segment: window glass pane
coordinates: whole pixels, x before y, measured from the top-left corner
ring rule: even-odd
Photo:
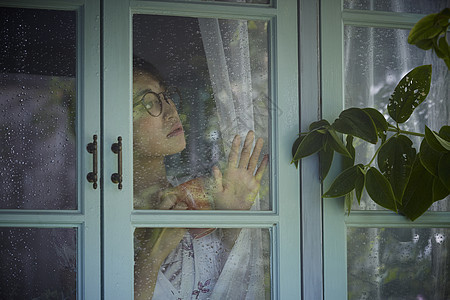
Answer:
[[[0,228],[0,293],[2,299],[76,299],[77,262],[76,257],[76,228]]]
[[[450,228],[348,228],[347,237],[348,293],[349,299],[450,299],[450,261],[448,257],[450,250]]]
[[[425,125],[434,130],[438,131],[441,126],[449,124],[450,116],[450,74],[444,62],[429,51],[424,51],[407,43],[408,30],[346,26],[344,31],[345,45],[345,107],[373,107],[385,115],[388,121],[394,122],[388,117],[387,106],[389,98],[397,84],[404,75],[415,67],[426,64],[432,64],[433,68],[432,83],[430,91],[424,103],[419,106],[408,121],[400,125],[401,129],[423,133],[425,129]],[[358,156],[357,160],[364,164],[368,164],[374,153],[374,147],[363,143],[356,142]],[[354,209],[381,209],[365,195],[361,202],[361,206],[355,205]],[[450,203],[448,199],[433,203],[432,210],[450,211]],[[416,149],[420,147],[419,139],[410,136]]]
[[[384,11],[397,12],[405,12],[410,13],[425,14],[436,13],[447,7],[450,7],[450,0],[413,0],[415,1],[407,0],[344,0],[344,8],[347,9],[372,10]]]
[[[190,209],[269,209],[268,174],[267,170],[269,134],[269,113],[274,108],[269,99],[267,21],[226,20],[144,15],[133,15],[133,50],[134,56],[133,89],[134,197],[136,209],[162,208],[167,209],[175,208],[175,200]],[[240,155],[245,138],[248,137],[248,146],[243,148],[251,152],[252,156]],[[231,147],[235,135],[239,135],[241,141],[236,140],[236,147]],[[230,151],[237,154],[237,158],[228,160]]]
[[[150,299],[152,294],[155,299],[172,299],[173,297],[181,299],[270,299],[270,234],[269,229],[250,228],[238,229],[192,228],[188,229],[178,228],[136,228],[135,233],[135,299]]]
[[[77,209],[76,186],[76,82],[75,76],[76,64],[76,13],[72,11],[64,11],[0,8],[0,43],[2,47],[0,54],[0,138],[2,142],[0,149],[0,179],[2,183],[0,187],[0,209]]]

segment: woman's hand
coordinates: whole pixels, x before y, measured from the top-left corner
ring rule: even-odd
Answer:
[[[260,187],[260,182],[268,163],[268,155],[265,155],[259,167],[257,168],[258,160],[264,143],[262,138],[258,138],[253,149],[253,142],[255,137],[253,131],[249,131],[246,137],[243,148],[239,158],[239,150],[241,142],[240,136],[236,135],[233,141],[229,156],[227,167],[223,174],[217,166],[213,167],[214,182],[212,189],[212,195],[214,199],[216,209],[223,210],[246,210],[250,209],[254,202]]]

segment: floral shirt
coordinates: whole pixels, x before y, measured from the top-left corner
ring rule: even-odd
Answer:
[[[183,299],[210,299],[211,294],[227,259],[228,253],[218,235],[217,231],[197,239],[194,239],[188,230],[179,245],[171,252],[162,265],[159,272],[153,298],[154,300]]]

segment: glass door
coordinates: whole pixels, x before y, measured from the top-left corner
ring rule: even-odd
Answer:
[[[21,1],[20,7],[8,1],[0,3],[0,37],[3,47],[0,56],[0,100],[2,108],[0,112],[1,163],[0,212],[0,285],[1,297],[7,299],[40,299],[58,297],[66,299],[99,298],[100,246],[97,241],[100,233],[99,210],[99,188],[94,189],[93,184],[86,181],[86,174],[99,168],[94,163],[94,135],[99,135],[99,54],[96,48],[99,42],[98,5],[92,1],[76,4],[66,1],[48,4],[42,1],[38,5],[33,1]],[[92,155],[85,149],[90,142]]]
[[[136,2],[110,1],[104,5],[104,129],[104,157],[105,165],[104,204],[104,298],[147,299],[153,295],[158,299],[184,299],[223,298],[271,299],[300,297],[300,242],[298,174],[290,164],[290,143],[298,128],[298,106],[296,73],[297,57],[295,3],[272,4],[187,2],[182,4],[167,2]]]
[[[163,2],[105,1],[101,12],[99,1],[22,1],[18,4],[0,0],[2,44],[0,79],[2,108],[0,112],[1,159],[0,238],[1,293],[8,298],[129,299],[145,296],[146,273],[153,264],[144,260],[160,248],[169,252],[149,257],[157,263],[155,278],[162,281],[151,290],[162,295],[167,292],[190,297],[298,298],[300,294],[300,211],[299,174],[290,164],[290,146],[298,130],[297,35],[297,13],[294,1],[281,4],[259,1],[221,3],[209,2]],[[187,258],[182,268],[171,259],[180,255]]]
[[[412,69],[421,65],[432,64],[433,72],[430,91],[422,108],[418,108],[415,115],[402,125],[402,129],[418,132],[424,132],[425,125],[435,130],[449,123],[449,72],[444,62],[434,54],[407,43],[409,31],[425,14],[436,13],[449,6],[449,1],[395,1],[346,1],[340,3],[333,1],[323,1],[322,10],[323,25],[322,30],[324,88],[323,93],[324,117],[332,120],[346,107],[374,107],[388,118],[387,107],[390,95],[400,79]],[[365,193],[359,203],[354,202],[349,216],[344,213],[344,202],[336,199],[324,199],[324,249],[325,299],[445,299],[449,298],[448,277],[450,273],[448,236],[450,224],[450,207],[448,198],[433,203],[425,214],[412,222],[402,215],[393,213],[375,204]],[[355,142],[358,161],[364,164],[368,163],[375,152],[373,148],[360,146]],[[420,147],[418,140],[412,139],[416,150]]]

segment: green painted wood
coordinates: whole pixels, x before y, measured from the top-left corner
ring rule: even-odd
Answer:
[[[66,224],[82,224],[85,220],[85,216],[82,214],[71,212],[43,211],[40,210],[36,211],[22,211],[2,210],[0,213],[0,226],[20,226],[20,224],[25,224],[28,226],[44,226],[47,224],[58,224],[62,226]]]
[[[450,212],[427,212],[413,223],[402,216],[386,211],[352,211],[349,217],[344,214],[344,205],[342,199],[324,199],[324,278],[325,299],[347,299],[346,254],[346,227],[380,228],[384,227],[399,228],[448,228],[450,224]],[[405,29],[411,28],[422,16],[414,14],[369,11],[347,10],[342,11],[340,1],[324,0],[322,4],[322,63],[323,113],[324,118],[334,120],[343,108],[344,97],[343,92],[344,81],[343,74],[343,25],[396,28]],[[339,169],[338,163],[333,166],[332,171],[328,177],[333,177]],[[329,181],[324,184],[329,185]]]
[[[173,15],[197,17],[209,17],[234,19],[239,18],[250,20],[255,19],[267,19],[276,15],[278,10],[276,8],[255,6],[251,5],[244,5],[237,3],[213,2],[193,2],[180,4],[175,2],[159,2],[153,1],[150,3],[147,1],[130,1],[133,13],[147,13],[167,15]]]
[[[128,1],[113,0],[103,2],[103,38],[102,43],[103,59],[102,74],[103,78],[102,97],[103,119],[102,123],[103,135],[102,139],[103,183],[102,205],[103,215],[103,234],[102,238],[103,246],[103,299],[133,299],[133,269],[134,261],[132,229],[130,221],[130,216],[132,208],[132,163],[131,159],[132,149],[131,111],[130,98],[132,94],[131,89],[131,22],[129,5]],[[119,136],[123,138],[122,142],[123,154],[123,189],[119,191],[118,186],[110,180],[112,174],[118,172],[117,155],[111,151],[111,144],[116,143]]]
[[[164,224],[164,226],[177,226],[188,223],[192,225],[208,227],[208,226],[217,227],[233,227],[237,228],[251,225],[254,227],[269,227],[278,222],[280,217],[276,214],[270,213],[262,213],[256,212],[252,213],[246,212],[228,212],[214,211],[210,212],[204,211],[192,211],[188,214],[182,211],[144,212],[135,211],[131,216],[131,221],[135,226],[139,226],[143,224],[154,224],[159,225]]]
[[[8,7],[34,8],[39,9],[44,9],[65,10],[75,10],[84,5],[85,1],[81,0],[45,0],[41,1],[25,0],[2,0],[0,3],[1,6]]]
[[[99,1],[95,0],[78,1],[70,0],[45,0],[41,1],[25,0],[1,0],[0,6],[40,9],[77,10],[77,164],[77,177],[78,209],[73,211],[59,210],[0,210],[0,226],[5,227],[67,228],[72,227],[77,228],[77,299],[100,299],[100,231],[100,189],[94,190],[91,184],[86,181],[86,174],[92,170],[92,157],[86,150],[87,143],[91,142],[93,134],[100,135],[100,96],[99,89],[100,83],[99,70],[100,54],[99,50],[100,36],[99,30],[100,26],[99,21]]]
[[[348,227],[382,227],[405,228],[431,228],[438,227],[436,228],[450,227],[450,212],[435,212],[429,211],[417,219],[413,222],[402,216],[389,211],[353,211],[350,215],[345,218],[345,222]]]
[[[132,231],[134,226],[177,226],[200,225],[204,227],[211,225],[227,227],[249,227],[272,228],[273,242],[272,258],[274,279],[273,299],[300,299],[300,231],[299,174],[290,164],[291,157],[290,146],[298,130],[297,57],[298,53],[297,36],[297,12],[295,0],[284,3],[278,9],[232,5],[219,5],[215,3],[186,3],[182,5],[166,2],[131,2],[130,6],[124,1],[109,1],[104,3],[104,50],[103,83],[104,133],[103,141],[104,181],[103,199],[104,219],[104,266],[104,299],[131,299],[133,282],[133,258]],[[117,99],[128,99],[131,94],[131,85],[130,12],[161,13],[171,15],[194,16],[210,16],[226,18],[272,19],[271,30],[275,38],[271,46],[272,77],[273,83],[272,98],[282,115],[273,115],[271,160],[272,166],[272,192],[275,198],[274,212],[234,212],[229,214],[212,212],[206,212],[198,222],[199,214],[188,212],[176,212],[177,217],[174,221],[173,214],[159,214],[132,212],[131,129],[131,113],[128,100],[122,102]],[[110,182],[109,177],[115,170],[116,157],[108,150],[119,134],[124,138],[124,188],[120,191]]]
[[[323,270],[322,233],[322,214],[321,187],[318,171],[318,156],[303,159],[300,166],[301,178],[302,242],[302,299],[323,299]],[[318,1],[299,1],[299,36],[300,70],[299,74],[300,86],[301,127],[299,131],[307,131],[309,124],[320,119],[320,50],[319,45],[320,7]]]
[[[97,134],[99,142],[101,134],[100,127],[100,21],[100,0],[87,0],[78,10],[78,45],[77,49],[78,63],[77,74],[81,75],[78,80],[77,87],[79,94],[79,111],[78,122],[80,127],[78,139],[78,151],[80,152],[78,160],[79,168],[78,178],[79,210],[86,217],[78,233],[79,239],[78,248],[79,268],[81,268],[77,274],[79,284],[78,299],[100,299],[101,293],[101,270],[100,215],[101,211],[100,202],[100,193],[101,185],[99,181],[97,189],[93,189],[92,183],[87,182],[86,175],[93,170],[92,154],[87,153],[86,144],[93,142],[93,135]],[[100,156],[100,142],[98,144],[98,153]],[[101,170],[99,161],[97,169]]]
[[[300,180],[299,173],[290,163],[292,158],[291,147],[298,133],[299,125],[298,62],[297,6],[295,1],[279,1],[278,6],[278,13],[275,25],[274,48],[272,53],[273,71],[272,79],[274,84],[273,93],[277,96],[273,98],[278,109],[272,117],[273,125],[271,160],[273,164],[272,177],[276,185],[273,189],[277,194],[275,206],[278,210],[280,219],[278,224],[277,249],[278,257],[274,257],[274,264],[278,263],[279,281],[277,286],[278,290],[273,299],[299,299],[301,295],[301,259],[300,248],[301,244],[300,235],[301,230],[300,217]]]
[[[341,1],[325,0],[321,4],[321,18],[322,22],[321,26],[322,64],[322,100],[323,118],[333,120],[337,117],[344,106],[343,95],[343,25],[341,17]],[[328,300],[341,299],[347,299],[346,250],[346,233],[344,221],[344,203],[342,199],[323,199],[323,218],[324,276],[324,299]],[[339,170],[339,162],[336,162],[330,171],[324,186],[329,186],[330,180]]]
[[[376,27],[384,27],[404,29],[411,29],[415,23],[421,19],[424,15],[403,13],[385,12],[378,11],[358,10],[344,10],[342,13],[342,17],[345,25],[365,26]]]

